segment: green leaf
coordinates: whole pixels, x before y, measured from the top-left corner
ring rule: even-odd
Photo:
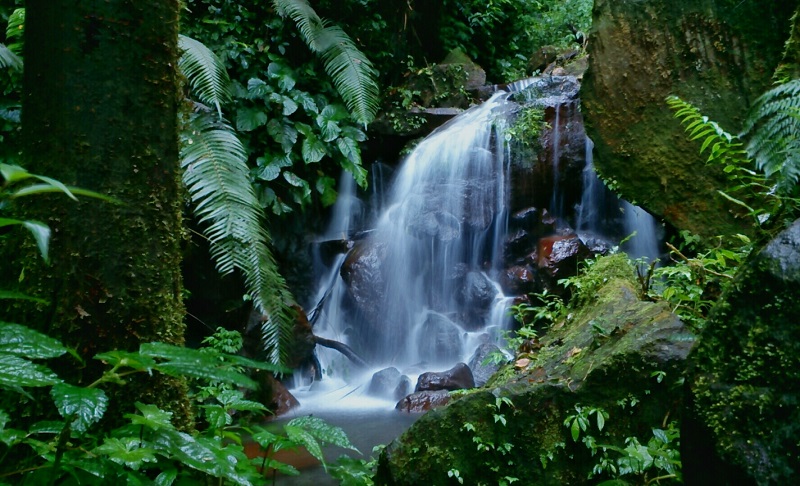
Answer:
[[[8,291],[0,290],[0,300],[6,299],[13,300],[24,300],[44,304],[48,302],[47,300],[36,297],[30,296],[26,294],[18,292],[12,291]]]
[[[276,79],[278,82],[278,86],[282,91],[287,92],[293,89],[295,85],[294,75],[291,69],[287,66],[283,64],[275,62],[269,64],[267,71],[271,79]]]
[[[62,355],[67,352],[67,348],[62,345],[59,341],[43,334],[18,324],[8,323],[0,321],[0,353],[4,353],[30,359],[45,359],[54,358]]]
[[[280,121],[276,119],[271,119],[267,124],[267,130],[269,134],[274,140],[280,144],[284,152],[288,154],[292,149],[297,139],[297,130],[289,123]]]
[[[572,423],[570,428],[571,434],[571,436],[574,442],[577,442],[578,439],[580,434],[580,426],[577,418],[572,421]]]
[[[94,359],[99,360],[113,367],[120,366],[130,368],[139,371],[150,371],[157,365],[153,358],[136,353],[121,351],[111,351],[95,355]]]
[[[247,87],[247,91],[250,99],[261,98],[265,98],[273,92],[272,87],[262,80],[255,78],[251,78],[248,82]]]
[[[36,242],[42,257],[46,262],[48,259],[49,241],[51,232],[49,227],[43,223],[35,221],[27,221],[5,218],[0,218],[0,227],[3,227],[13,225],[21,225],[29,230]]]
[[[268,116],[262,109],[250,107],[244,107],[237,110],[236,117],[236,129],[245,132],[251,131],[268,123]]]
[[[317,179],[315,186],[317,190],[321,195],[320,199],[323,206],[327,207],[333,205],[336,201],[338,194],[335,189],[336,181],[332,177],[326,176],[322,176]]]
[[[214,429],[221,429],[226,426],[231,424],[233,419],[230,415],[222,406],[216,405],[206,405],[201,407],[205,410],[205,418],[208,423],[209,428]]]
[[[336,140],[337,146],[342,154],[351,162],[356,165],[360,165],[361,161],[360,153],[358,145],[353,139],[340,137]]]
[[[154,482],[154,486],[171,486],[174,482],[177,477],[178,473],[177,469],[169,469],[160,473],[156,478]]]
[[[285,427],[285,431],[289,439],[294,442],[305,447],[308,452],[315,458],[321,462],[325,470],[327,471],[327,466],[322,451],[321,446],[312,434],[300,427],[298,427],[287,424]]]
[[[0,386],[12,390],[18,391],[22,387],[41,387],[54,385],[61,382],[60,378],[48,368],[42,365],[36,364],[16,356],[8,354],[0,353]]]
[[[312,133],[307,135],[302,144],[302,155],[303,159],[306,164],[315,163],[323,159],[327,154],[326,146],[319,140],[315,134]]]
[[[605,418],[603,412],[599,409],[596,413],[597,426],[599,431],[602,431],[605,423]]]
[[[226,410],[251,411],[263,411],[268,409],[263,404],[253,401],[244,399],[243,393],[238,390],[222,390],[215,398],[221,403],[222,403]]]
[[[160,343],[143,343],[140,347],[140,354],[165,360],[156,364],[155,369],[171,376],[182,376],[213,381],[220,381],[227,382],[250,389],[254,389],[258,386],[253,380],[237,370],[229,363],[220,363],[217,356],[197,350]]]
[[[351,443],[346,434],[340,427],[332,425],[317,417],[309,416],[294,419],[287,423],[287,426],[301,428],[323,443],[329,444],[359,452],[357,448]]]
[[[111,438],[106,437],[102,445],[95,448],[92,452],[94,454],[107,456],[111,461],[136,471],[145,463],[157,463],[156,450],[146,447],[142,447],[142,442],[139,438],[133,437]]]
[[[217,56],[201,42],[183,35],[179,35],[179,47],[182,52],[178,62],[178,67],[188,80],[192,92],[204,103],[212,105],[216,108],[219,118],[222,119],[221,106],[231,101],[231,84],[224,64],[221,59]]]
[[[170,429],[175,430],[171,422],[172,413],[160,409],[156,406],[151,404],[144,404],[137,402],[134,404],[141,414],[127,414],[123,417],[130,419],[132,424],[144,426],[153,430]]]
[[[313,98],[309,93],[302,91],[297,90],[293,90],[290,95],[294,101],[304,108],[305,112],[309,115],[315,115],[319,113],[319,109],[316,103]]]
[[[82,434],[87,431],[90,426],[102,418],[107,408],[108,399],[103,390],[79,387],[64,383],[60,383],[53,386],[50,393],[61,416],[68,420],[74,419],[71,425],[71,429],[78,434]]]

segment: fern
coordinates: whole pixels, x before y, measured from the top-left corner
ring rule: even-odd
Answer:
[[[195,113],[190,118],[182,136],[181,162],[184,182],[189,191],[197,215],[201,223],[207,224],[204,234],[209,239],[212,256],[220,273],[228,274],[237,269],[242,272],[246,286],[255,306],[263,315],[262,338],[270,360],[276,363],[284,362],[293,321],[292,299],[284,280],[277,270],[277,265],[269,249],[270,238],[263,221],[263,212],[249,179],[246,151],[230,126],[222,120],[215,120],[206,113]]]
[[[296,24],[303,39],[310,49],[322,59],[326,73],[330,76],[335,86],[355,120],[365,125],[373,120],[378,109],[378,85],[376,80],[377,74],[371,63],[341,28],[330,25],[324,20],[320,18],[306,0],[273,0],[273,4],[280,15],[291,18]]]
[[[747,150],[759,169],[764,171],[765,175],[776,180],[776,190],[782,194],[791,194],[800,178],[800,110],[800,78],[780,85],[768,91],[758,98],[751,109],[743,131],[743,136],[750,136]]]
[[[0,44],[0,68],[5,69],[7,68],[17,70],[22,70],[22,60],[16,54],[3,44]]]
[[[201,102],[215,107],[220,119],[222,119],[222,106],[231,100],[230,79],[223,63],[209,48],[199,41],[183,35],[179,35],[179,46],[182,52],[178,62],[178,67],[188,80],[192,92]]]
[[[668,106],[674,110],[676,118],[680,118],[690,139],[701,142],[700,153],[703,154],[708,151],[706,162],[720,165],[732,184],[726,191],[717,191],[721,196],[747,210],[756,220],[757,226],[763,223],[781,207],[782,201],[774,196],[773,191],[765,175],[752,169],[753,163],[739,138],[727,132],[715,122],[711,120],[691,104],[675,96],[669,96],[666,100]],[[752,201],[757,201],[761,204],[754,208]],[[737,192],[743,194],[737,198],[732,195]]]

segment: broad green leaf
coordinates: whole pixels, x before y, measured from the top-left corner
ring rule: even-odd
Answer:
[[[156,450],[146,447],[142,447],[142,441],[136,437],[110,438],[106,437],[102,445],[95,448],[92,453],[98,455],[106,455],[111,461],[134,470],[138,470],[144,463],[157,463]]]
[[[270,100],[282,106],[282,114],[285,116],[289,116],[295,112],[298,108],[298,105],[289,97],[285,95],[278,93],[274,93],[270,95]]]
[[[71,426],[72,430],[78,434],[82,434],[87,431],[90,426],[102,418],[107,408],[108,399],[103,390],[79,387],[60,382],[51,389],[50,394],[54,401],[58,410],[62,417],[68,420],[73,419]]]
[[[267,83],[260,79],[255,78],[251,78],[248,82],[247,87],[248,96],[252,99],[259,98],[265,98],[273,92],[272,88]]]
[[[29,428],[29,434],[46,434],[55,435],[61,432],[64,427],[64,423],[60,421],[54,421],[44,421],[38,422],[33,425]]]
[[[292,90],[290,95],[294,101],[304,108],[305,112],[309,115],[315,115],[319,113],[319,109],[316,103],[313,98],[309,93],[302,91],[296,90]]]
[[[315,458],[321,462],[327,472],[327,468],[322,451],[321,446],[314,436],[306,430],[300,427],[294,426],[287,424],[285,427],[285,431],[289,439],[294,442],[305,447],[308,452]]]
[[[360,187],[366,189],[368,185],[367,177],[368,173],[361,165],[355,164],[348,160],[344,160],[339,162],[343,168],[351,173],[359,186]]]
[[[358,145],[353,139],[340,137],[336,140],[337,146],[342,154],[351,162],[356,165],[361,165],[361,160],[360,153]]]
[[[227,410],[250,411],[264,411],[268,409],[262,403],[244,399],[243,393],[238,390],[223,390],[217,395],[217,399]]]
[[[670,441],[665,431],[661,429],[653,428],[652,431],[654,435],[654,437],[660,441],[665,444],[668,444]]]
[[[174,482],[177,477],[178,473],[177,469],[169,469],[160,473],[156,478],[154,482],[154,486],[171,486]]]
[[[332,177],[326,176],[322,176],[317,179],[315,186],[320,195],[320,199],[324,207],[333,205],[336,201],[338,194],[335,189],[336,181]]]
[[[220,429],[232,423],[232,418],[228,412],[221,406],[217,405],[206,405],[201,407],[205,410],[205,418],[210,429]]]
[[[348,138],[352,139],[358,142],[362,142],[367,140],[367,136],[363,131],[356,127],[352,126],[346,126],[342,128],[342,136]]]
[[[596,417],[598,430],[602,431],[605,423],[605,418],[602,411],[596,411]]]
[[[61,379],[47,367],[42,365],[36,364],[16,356],[4,353],[0,353],[0,387],[17,390],[21,387],[38,387],[54,385],[61,382]]]
[[[576,420],[573,420],[570,428],[571,434],[573,441],[577,442],[578,439],[580,434],[580,426],[578,422],[578,419],[574,419]]]
[[[287,374],[292,372],[291,369],[284,366],[277,365],[270,363],[251,359],[237,355],[226,355],[225,357],[226,361],[234,365],[247,367],[254,369],[270,371],[277,373]]]
[[[24,300],[31,301],[44,304],[48,302],[47,300],[21,293],[20,292],[0,290],[0,300],[4,299],[15,300]]]
[[[68,351],[59,341],[29,328],[18,324],[8,323],[0,321],[0,353],[5,353],[31,359],[45,359],[54,358],[62,355]]]
[[[302,204],[308,201],[310,197],[311,191],[309,183],[292,172],[286,171],[282,175],[285,180],[291,185],[300,189],[299,194],[296,194],[296,198],[298,203]]]
[[[141,414],[127,414],[123,417],[130,419],[132,424],[145,426],[153,430],[169,429],[174,430],[174,427],[171,422],[172,413],[160,409],[156,406],[151,404],[143,404],[138,401],[135,405]]]
[[[237,109],[236,118],[236,129],[245,132],[251,131],[263,125],[267,124],[268,118],[267,114],[262,109],[249,107]]]
[[[42,257],[46,262],[48,259],[49,240],[51,232],[48,226],[43,223],[35,221],[27,221],[5,218],[0,218],[0,227],[15,225],[20,225],[27,228],[34,238],[40,251]]]
[[[145,356],[167,360],[156,364],[155,369],[172,376],[182,376],[213,381],[229,382],[233,384],[251,389],[256,389],[257,385],[252,379],[237,371],[228,363],[220,363],[216,356],[193,349],[160,343],[145,343],[140,346],[140,353]]]
[[[290,68],[282,63],[273,62],[269,64],[267,71],[271,79],[277,79],[279,88],[284,92],[288,92],[294,88],[295,84],[294,74]]]
[[[327,154],[326,146],[319,140],[315,134],[311,133],[305,137],[302,146],[302,155],[303,159],[306,164],[315,163],[323,159]]]
[[[136,353],[115,350],[94,356],[94,359],[99,360],[111,366],[122,366],[140,371],[150,371],[157,365],[153,358]]]
[[[7,184],[9,184],[23,180],[34,177],[27,170],[17,165],[2,163],[0,163],[0,174],[5,180]]]
[[[279,165],[270,163],[272,164],[265,165],[256,169],[255,174],[258,179],[269,182],[275,179],[279,176],[281,172],[281,168]]]
[[[269,134],[274,140],[280,144],[284,152],[288,154],[292,149],[297,139],[298,132],[290,123],[272,118],[267,124],[267,130]]]
[[[310,434],[322,443],[329,444],[344,448],[353,450],[358,452],[358,450],[350,441],[345,433],[340,427],[332,425],[317,417],[309,416],[305,416],[294,419],[287,423],[287,427],[290,426],[302,429]]]
[[[337,122],[338,121],[327,119],[321,114],[317,116],[317,125],[319,126],[323,141],[330,142],[336,139],[340,135],[341,130]]]

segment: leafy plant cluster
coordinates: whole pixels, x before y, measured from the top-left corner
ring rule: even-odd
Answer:
[[[492,78],[509,82],[530,75],[527,71],[527,62],[532,53],[547,44],[562,48],[576,44],[576,33],[587,33],[591,23],[592,1],[584,0],[493,0],[489,1],[461,0],[447,0],[445,9],[446,13],[441,35],[445,49],[460,48],[485,68]]]
[[[13,156],[13,150],[18,146],[16,141],[19,134],[20,124],[21,101],[20,97],[22,77],[22,26],[24,22],[24,9],[18,8],[10,12],[0,12],[0,25],[6,25],[0,44],[0,93],[0,157],[8,159]]]
[[[244,373],[245,368],[278,371],[275,366],[219,351],[213,347],[196,350],[159,343],[142,344],[137,352],[112,351],[94,356],[109,367],[101,377],[87,386],[75,386],[64,381],[42,361],[57,358],[69,352],[60,342],[21,325],[2,322],[0,328],[0,388],[27,396],[32,388],[46,388],[60,419],[34,422],[26,429],[17,428],[20,422],[12,411],[0,411],[0,440],[4,459],[0,471],[0,484],[52,484],[69,477],[78,484],[182,484],[210,477],[219,478],[219,484],[255,485],[268,483],[265,473],[270,469],[286,474],[299,474],[295,468],[271,458],[278,450],[302,447],[325,465],[321,445],[326,443],[355,450],[343,432],[315,417],[296,418],[287,423],[281,434],[260,426],[242,426],[242,419],[248,414],[262,414],[267,411],[262,404],[245,399],[241,389],[253,389],[257,384]],[[217,385],[203,387],[207,400],[197,401],[197,413],[206,426],[195,434],[179,430],[170,422],[171,414],[151,404],[135,403],[135,410],[124,415],[127,424],[104,433],[98,424],[105,417],[109,402],[105,387],[123,385],[132,375],[160,373]],[[258,451],[258,455],[244,452],[250,441]],[[220,346],[226,337],[218,335],[216,344]]]
[[[507,397],[495,397],[495,402],[487,405],[491,412],[493,433],[493,438],[482,436],[479,430],[483,427],[468,421],[462,425],[461,429],[470,433],[477,451],[481,453],[486,476],[495,476],[497,486],[506,486],[518,482],[519,478],[508,475],[504,472],[515,464],[510,452],[514,449],[513,439],[508,433],[504,433],[507,422],[506,413],[514,410],[514,403]],[[460,484],[464,484],[464,480],[458,469],[450,469],[447,476],[453,478]],[[477,484],[491,484],[482,482]]]
[[[371,65],[343,31],[318,17],[305,0],[265,2],[253,4],[223,0],[188,0],[182,29],[187,35],[200,41],[218,56],[230,81],[230,98],[224,106],[239,137],[260,204],[278,216],[313,204],[330,205],[336,200],[336,177],[341,169],[348,170],[362,187],[366,186],[366,172],[361,163],[359,143],[367,139],[362,126],[371,120],[377,108],[377,90]],[[316,52],[325,62],[321,64],[311,53]]]
[[[650,485],[665,482],[681,483],[680,432],[674,421],[659,428],[652,428],[652,436],[645,445],[635,436],[625,438],[623,447],[600,442],[609,439],[604,429],[610,414],[601,408],[578,405],[574,406],[575,411],[564,420],[564,425],[569,431],[570,436],[575,443],[581,441],[597,460],[588,478],[602,477],[610,478],[597,484],[604,486],[623,486],[633,484]],[[546,466],[547,460],[552,458],[542,457],[542,463]],[[627,405],[624,401],[621,406]]]

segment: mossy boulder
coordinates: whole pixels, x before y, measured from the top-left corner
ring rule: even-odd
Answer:
[[[636,436],[645,444],[653,429],[676,417],[682,401],[678,381],[694,338],[666,305],[638,300],[630,266],[621,263],[625,256],[616,255],[598,260],[610,270],[617,266],[628,270],[617,273],[605,272],[606,277],[584,282],[588,292],[581,308],[573,310],[571,316],[538,341],[537,351],[517,356],[515,362],[501,369],[484,388],[457,398],[447,406],[424,415],[402,436],[387,447],[379,459],[377,485],[458,484],[455,473],[467,484],[493,484],[505,477],[519,478],[521,484],[553,485],[597,483],[599,478],[587,479],[597,461],[582,442],[573,440],[563,421],[576,413],[576,406],[601,408],[610,414],[601,431],[593,423],[586,432],[602,443],[622,445],[626,437]]]
[[[582,84],[581,99],[588,133],[595,143],[595,166],[605,178],[614,180],[622,195],[662,217],[674,226],[704,235],[752,233],[751,220],[716,192],[730,185],[720,168],[708,166],[699,152],[700,143],[688,140],[682,127],[665,104],[667,95],[676,95],[698,106],[703,113],[733,134],[740,130],[748,108],[757,97],[771,86],[773,74],[780,61],[785,42],[790,33],[790,20],[798,0],[650,0],[631,2],[595,0],[592,30],[588,47],[590,66]]]
[[[800,350],[800,300],[797,295],[800,284],[800,219],[767,245],[740,270],[730,291],[725,294],[713,313],[689,360],[691,365],[687,380],[690,391],[682,428],[684,448],[683,459],[687,484],[717,485],[800,484]]]

